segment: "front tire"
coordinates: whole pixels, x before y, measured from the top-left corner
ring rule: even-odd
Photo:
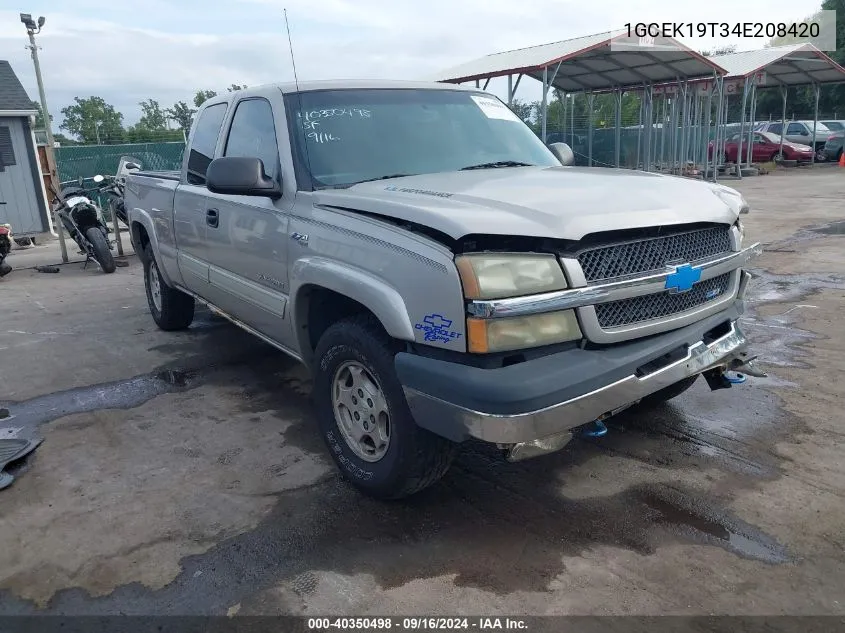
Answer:
[[[152,249],[148,243],[144,251],[143,261],[145,286],[149,309],[154,321],[160,329],[167,331],[181,330],[187,328],[193,321],[195,309],[195,302],[193,297],[167,285],[161,277]]]
[[[115,262],[107,240],[102,231],[96,227],[90,227],[85,233],[85,237],[91,245],[94,252],[94,257],[102,269],[105,274],[113,273],[116,268]]]
[[[367,495],[382,499],[396,499],[409,496],[433,484],[443,476],[457,453],[458,445],[419,427],[414,420],[394,369],[394,354],[391,341],[375,318],[368,315],[358,315],[341,321],[329,327],[320,338],[315,353],[313,393],[320,431],[332,457],[345,478]]]

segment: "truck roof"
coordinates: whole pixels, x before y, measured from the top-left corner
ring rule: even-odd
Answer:
[[[437,90],[455,90],[477,92],[484,92],[479,88],[447,83],[420,81],[368,79],[355,80],[347,79],[338,79],[336,80],[314,80],[310,81],[273,83],[254,86],[230,93],[220,94],[206,101],[209,105],[228,101],[232,95],[243,94],[265,90],[269,88],[277,88],[284,94],[324,90],[365,89],[414,89]]]

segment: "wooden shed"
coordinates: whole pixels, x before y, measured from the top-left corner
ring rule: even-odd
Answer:
[[[37,111],[8,61],[0,60],[0,224],[11,223],[13,236],[18,237],[34,236],[53,231],[48,211],[47,197],[42,178],[42,172],[33,131],[34,118]]]

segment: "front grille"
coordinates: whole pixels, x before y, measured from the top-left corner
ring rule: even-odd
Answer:
[[[719,298],[730,288],[731,272],[694,284],[688,292],[680,293],[663,292],[595,305],[596,315],[601,328],[611,328],[639,323],[687,311]]]
[[[645,273],[656,271],[663,272],[668,265],[691,262],[731,251],[730,226],[724,225],[670,235],[594,248],[582,251],[577,257],[588,283],[641,275]]]

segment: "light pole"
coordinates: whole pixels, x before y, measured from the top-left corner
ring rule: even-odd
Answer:
[[[30,43],[29,47],[34,64],[47,140],[46,153],[50,178],[54,187],[58,190],[59,184],[54,154],[54,140],[51,127],[51,121],[45,94],[38,55],[38,47],[35,41],[35,35],[39,33],[45,22],[45,16],[40,16],[36,23],[30,14],[20,13],[20,19],[26,28]],[[59,238],[63,263],[68,263],[68,258],[62,223],[58,221],[56,226]]]

